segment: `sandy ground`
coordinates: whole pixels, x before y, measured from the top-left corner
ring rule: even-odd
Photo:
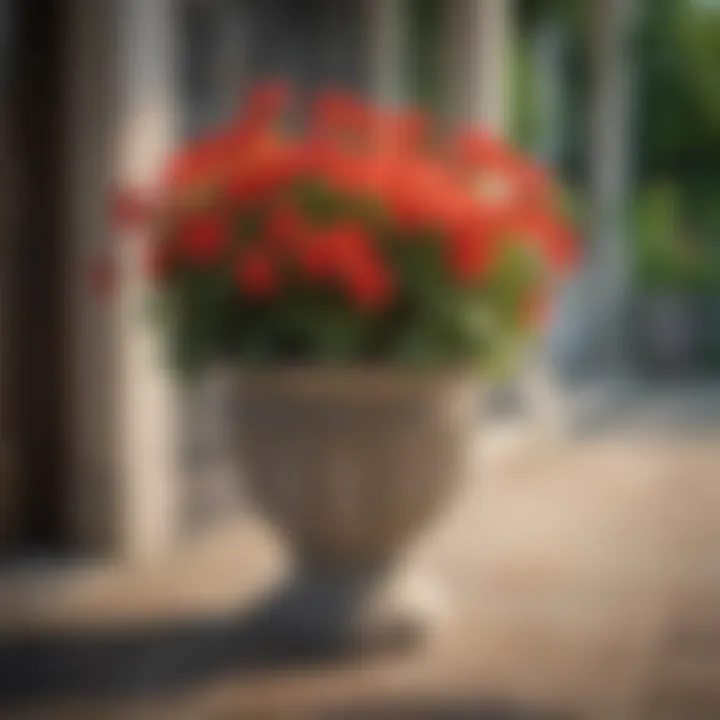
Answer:
[[[425,642],[404,652],[316,663],[271,655],[252,631],[249,613],[287,572],[281,549],[263,524],[248,514],[187,547],[160,567],[78,567],[17,573],[0,579],[0,701],[1,718],[109,718],[201,720],[220,718],[587,718],[602,720],[720,719],[720,422],[715,422],[720,395],[699,392],[683,400],[653,396],[577,438],[478,472],[443,519],[414,550],[411,564],[435,591],[435,621]]]

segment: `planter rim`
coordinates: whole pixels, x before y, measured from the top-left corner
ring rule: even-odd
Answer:
[[[425,392],[434,392],[451,387],[481,386],[481,373],[470,368],[404,369],[388,365],[364,366],[360,365],[350,366],[303,365],[290,367],[246,368],[236,368],[234,373],[243,388],[254,390],[317,394],[321,393],[365,396],[377,393],[390,394],[414,394]]]

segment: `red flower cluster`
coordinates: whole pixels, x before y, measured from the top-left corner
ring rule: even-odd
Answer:
[[[486,132],[463,131],[446,147],[431,144],[428,121],[420,112],[384,113],[340,91],[324,93],[314,104],[307,133],[284,133],[279,122],[289,94],[282,84],[263,85],[252,94],[245,111],[226,128],[181,150],[166,167],[155,207],[148,212],[157,236],[151,250],[150,269],[154,278],[164,282],[187,268],[230,274],[242,296],[254,302],[268,302],[297,287],[320,286],[337,290],[362,312],[380,312],[403,293],[403,277],[392,261],[392,243],[411,243],[420,236],[442,244],[448,277],[463,285],[481,285],[492,272],[503,249],[510,244],[532,246],[555,274],[566,271],[576,260],[576,243],[557,210],[553,185],[544,171]],[[117,205],[120,214],[133,220],[146,211],[147,203],[126,195]],[[250,231],[243,220],[253,218]]]
[[[308,277],[316,281],[333,283],[346,292],[359,308],[370,310],[382,307],[392,296],[394,289],[393,280],[386,265],[374,246],[372,239],[360,223],[349,221],[339,223],[322,230],[301,248],[299,255],[299,264]]]
[[[190,219],[179,231],[179,241],[183,256],[192,264],[200,266],[212,265],[219,260],[228,241],[228,230],[227,225],[222,218],[214,215],[208,215]]]
[[[256,300],[265,300],[275,296],[278,289],[278,279],[276,267],[270,254],[262,249],[252,249],[240,257],[235,268],[234,277],[240,289],[250,298]]]

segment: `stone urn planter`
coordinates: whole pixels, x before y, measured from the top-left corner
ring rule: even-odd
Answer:
[[[318,94],[304,122],[283,123],[289,89],[279,82],[255,87],[236,119],[175,152],[154,187],[117,198],[117,215],[147,232],[146,258],[156,313],[168,341],[169,357],[181,378],[189,378],[220,362],[238,369],[239,438],[246,478],[259,507],[284,538],[296,568],[272,615],[282,635],[321,645],[388,637],[416,628],[407,601],[419,597],[402,593],[394,571],[409,543],[440,510],[465,472],[477,404],[475,375],[465,369],[510,367],[512,358],[542,326],[550,297],[578,263],[578,246],[551,177],[533,161],[483,129],[467,129],[440,140],[422,112],[388,110],[337,90]]]
[[[238,387],[240,448],[249,489],[262,512],[284,538],[296,564],[279,621],[294,639],[313,644],[330,645],[374,642],[417,635],[424,627],[427,609],[405,581],[395,574],[396,566],[409,542],[435,518],[467,472],[472,437],[477,425],[477,386],[472,374],[456,373],[411,374],[382,369],[332,370],[320,368],[243,373],[239,377]]]

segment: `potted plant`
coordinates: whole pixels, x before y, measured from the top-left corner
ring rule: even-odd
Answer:
[[[237,367],[240,446],[248,481],[260,507],[285,538],[297,561],[297,579],[282,618],[309,640],[349,640],[398,627],[397,605],[390,601],[391,571],[399,552],[439,509],[463,475],[471,433],[475,432],[478,380],[488,368],[516,354],[520,342],[538,328],[554,286],[576,259],[576,245],[563,219],[556,187],[540,168],[485,131],[465,130],[446,143],[432,139],[426,118],[416,112],[388,113],[340,92],[326,92],[315,99],[304,130],[282,126],[287,89],[272,83],[256,89],[240,117],[223,129],[180,150],[171,160],[156,191],[144,199],[124,197],[124,214],[144,215],[149,229],[148,263],[173,361],[185,374],[198,372],[219,360]]]

